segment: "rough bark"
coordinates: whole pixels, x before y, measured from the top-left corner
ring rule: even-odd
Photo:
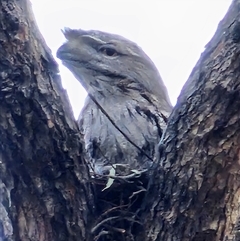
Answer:
[[[37,28],[31,9],[30,2],[25,0],[17,1],[0,1],[0,126],[0,198],[1,202],[0,209],[0,240],[86,240],[86,228],[90,214],[94,209],[93,198],[87,170],[81,157],[82,147],[81,138],[79,134],[65,90],[62,88],[57,65]]]
[[[206,48],[192,72],[183,89],[171,116],[162,147],[163,153],[161,161],[163,170],[159,170],[153,182],[151,197],[153,204],[147,220],[154,220],[149,225],[149,240],[240,240],[239,231],[239,205],[240,183],[239,167],[240,125],[239,117],[240,101],[240,68],[240,0],[234,0],[225,18],[221,21],[215,34],[211,41],[207,44]],[[159,195],[157,199],[156,192]]]
[[[99,215],[95,208],[98,200],[84,162],[81,156],[83,151],[82,140],[75,122],[67,96],[61,85],[57,66],[37,28],[30,7],[30,3],[26,0],[0,1],[0,158],[0,240],[93,240],[91,230]],[[221,22],[215,35],[206,48],[184,87],[171,116],[163,142],[160,146],[160,164],[152,175],[144,198],[138,213],[140,224],[132,226],[132,235],[116,235],[115,240],[213,240],[240,240],[239,227],[239,157],[240,135],[240,77],[240,0],[234,0],[226,16]],[[116,234],[123,232],[116,229]],[[104,240],[105,236],[99,238]]]

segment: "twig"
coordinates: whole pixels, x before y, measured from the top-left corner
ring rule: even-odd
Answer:
[[[128,198],[131,199],[136,195],[142,192],[146,192],[147,190],[145,188],[141,188],[140,190],[133,192],[131,196]]]
[[[126,232],[126,230],[121,228],[118,228],[107,225],[105,225],[106,227],[107,228],[114,231],[122,233],[122,234]]]
[[[97,174],[98,176],[103,177],[115,179],[125,180],[138,177],[142,175],[140,174],[142,174],[148,171],[147,169],[143,170],[138,172],[140,173],[134,173],[124,176],[119,176],[105,175],[101,175]]]
[[[94,227],[91,229],[91,233],[93,233],[101,226],[105,223],[114,219],[117,219],[121,217],[118,216],[113,216],[115,217],[110,217],[105,219],[99,223]]]
[[[125,207],[129,206],[127,205],[122,205],[120,206],[114,207],[110,209],[109,209],[102,214],[101,215],[102,217],[115,210]]]
[[[107,210],[103,213],[102,213],[96,222],[98,222],[105,216],[111,212],[121,208],[127,207],[129,205],[120,205],[122,206],[117,206],[109,209]]]
[[[97,241],[101,236],[109,234],[109,232],[104,230],[102,230],[94,239],[94,241]]]

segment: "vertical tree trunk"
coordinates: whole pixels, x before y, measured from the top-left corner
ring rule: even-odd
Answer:
[[[74,119],[66,93],[62,88],[56,64],[37,28],[28,0],[1,0],[0,5],[0,173],[0,240],[57,240],[109,240],[108,236],[98,236],[106,230],[101,228],[98,233],[92,232],[100,215],[98,207],[99,197],[94,190],[94,185],[88,173],[87,166],[81,156],[84,151],[81,137]],[[164,139],[160,146],[160,160],[151,176],[146,193],[138,207],[138,225],[132,226],[132,233],[124,233],[124,230],[114,226],[112,220],[104,220],[116,232],[112,240],[175,240],[213,241],[224,240],[240,240],[239,229],[239,187],[240,105],[240,54],[240,0],[234,0],[225,18],[219,25],[217,32],[205,50],[184,87],[170,119]]]
[[[65,90],[62,87],[57,65],[37,28],[29,1],[3,0],[0,5],[0,133],[0,240],[83,240],[87,238],[86,228],[94,208],[94,200],[86,166],[81,157],[82,149],[82,143]]]
[[[156,175],[150,193],[152,205],[147,219],[149,226],[149,240],[240,240],[239,231],[239,214],[240,176],[239,172],[240,130],[240,117],[239,113],[240,107],[240,59],[239,55],[240,51],[240,0],[234,0],[226,16],[220,23],[215,35],[207,45],[205,50],[192,72],[180,95],[178,102],[170,118],[163,145],[164,153],[161,159],[162,167]]]

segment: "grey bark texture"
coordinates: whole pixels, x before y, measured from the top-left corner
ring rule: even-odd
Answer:
[[[90,183],[86,166],[81,158],[81,154],[83,149],[82,140],[73,116],[66,92],[62,88],[57,66],[36,25],[29,0],[19,1],[0,1],[0,137],[0,240],[76,240],[76,235],[81,241],[87,238],[86,225],[94,206]]]
[[[0,240],[9,241],[42,240],[46,241],[73,240],[98,240],[177,241],[215,241],[240,240],[239,229],[239,200],[240,192],[239,185],[240,106],[240,0],[234,0],[225,18],[221,21],[215,34],[197,63],[183,89],[177,103],[168,119],[168,124],[160,146],[160,156],[159,165],[151,174],[145,187],[138,178],[124,183],[119,182],[117,187],[102,192],[97,189],[98,185],[89,175],[88,164],[85,160],[84,140],[73,117],[66,93],[62,88],[56,64],[37,28],[31,10],[29,0],[2,0],[0,4],[0,158]],[[115,206],[113,204],[130,197],[129,203],[119,203]],[[103,202],[106,209],[101,209]],[[122,198],[124,195],[128,190],[129,194]]]

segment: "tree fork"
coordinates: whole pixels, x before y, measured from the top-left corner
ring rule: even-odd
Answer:
[[[99,217],[95,210],[95,196],[85,162],[81,157],[83,150],[82,140],[75,122],[67,96],[61,85],[57,65],[37,28],[31,9],[29,1],[3,0],[0,5],[0,155],[0,240],[92,240],[90,233],[92,221]],[[220,23],[215,35],[207,45],[184,87],[171,116],[161,147],[160,164],[154,172],[140,216],[144,229],[131,238],[135,240],[206,240],[210,241],[227,240],[239,240],[239,176],[240,116],[240,86],[240,56],[240,0],[234,0],[225,17]]]

